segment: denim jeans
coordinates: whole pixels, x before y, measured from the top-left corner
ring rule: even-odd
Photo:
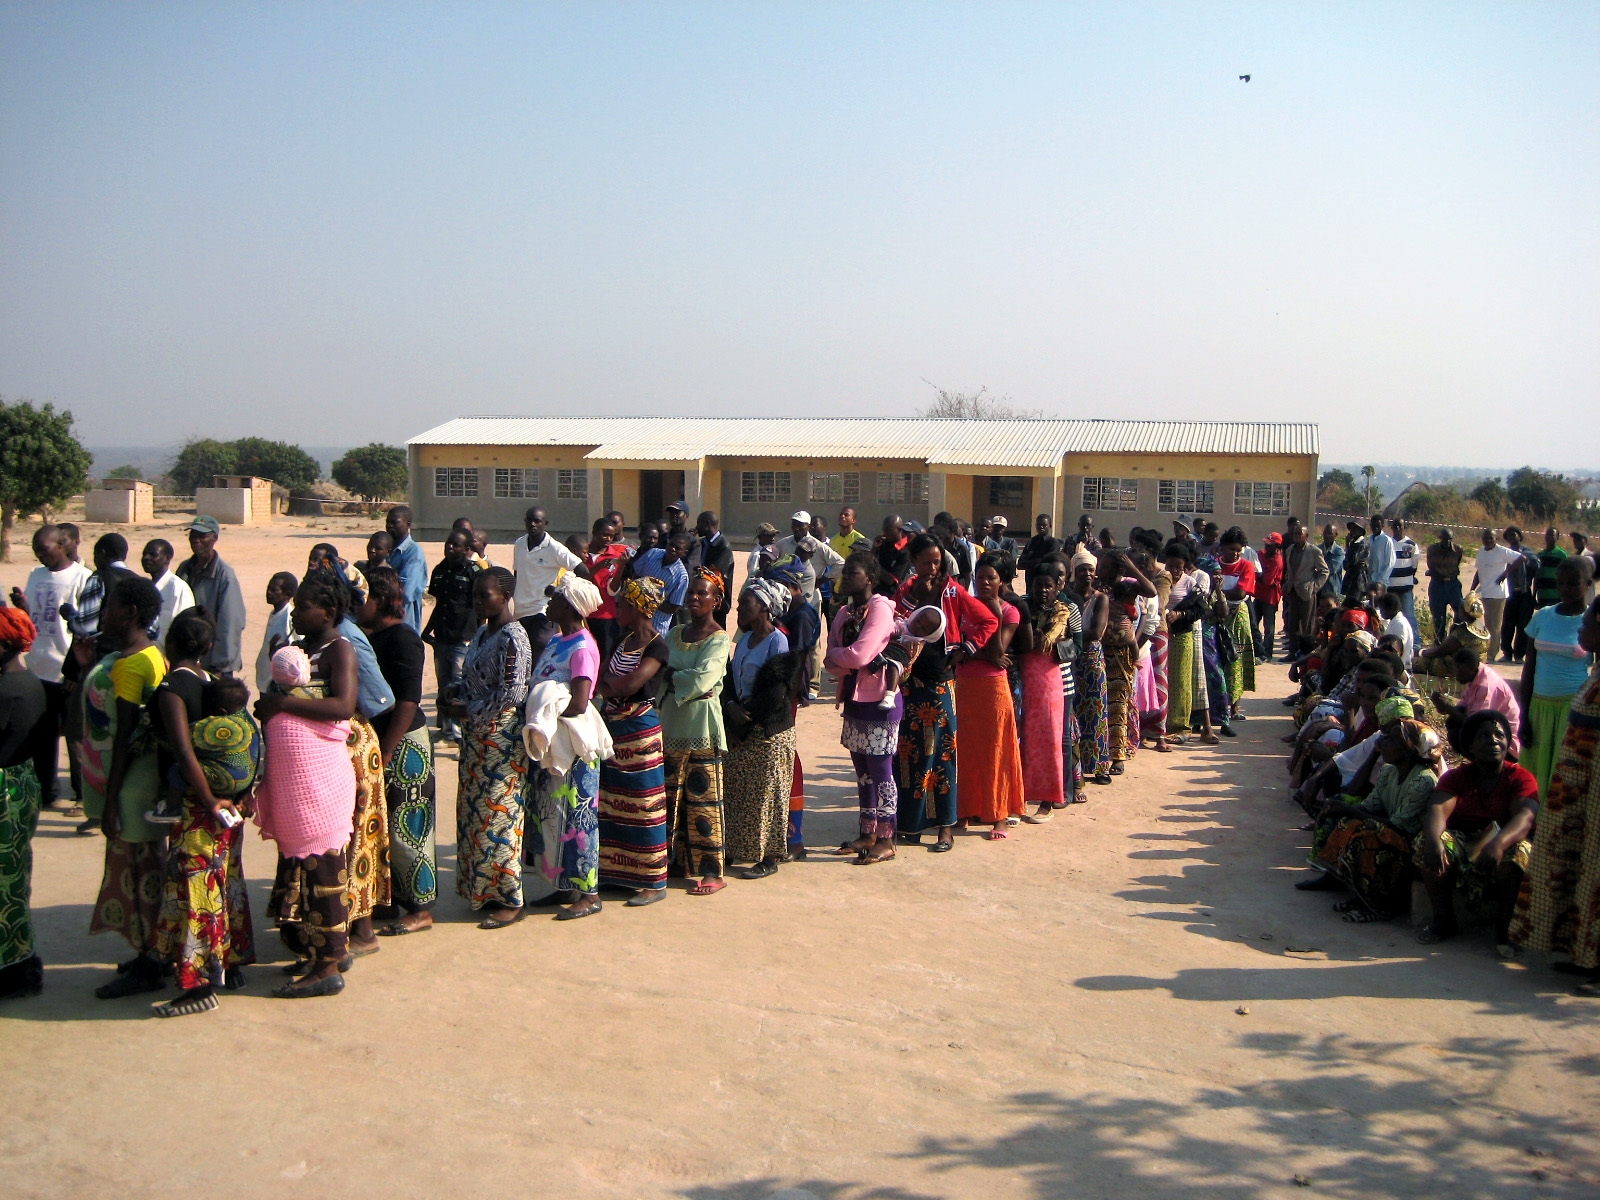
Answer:
[[[1442,643],[1449,629],[1450,615],[1463,616],[1464,597],[1460,580],[1456,579],[1430,579],[1429,584],[1429,605],[1434,627],[1434,643]]]
[[[458,678],[469,644],[439,641],[433,647],[438,696],[443,697],[447,685]],[[437,726],[441,734],[450,738],[459,739],[460,732],[456,722],[440,714],[437,719]]]

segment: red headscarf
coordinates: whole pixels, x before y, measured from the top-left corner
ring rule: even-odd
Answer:
[[[36,637],[36,629],[28,615],[18,608],[7,606],[0,609],[0,648],[7,656],[23,653],[30,649]]]
[[[1359,608],[1345,609],[1341,614],[1342,619],[1364,630],[1369,628],[1370,615],[1366,610]]]

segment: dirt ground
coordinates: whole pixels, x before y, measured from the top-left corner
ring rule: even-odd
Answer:
[[[1308,837],[1287,797],[1278,736],[1286,730],[1283,668],[1268,666],[1236,742],[1138,757],[1125,777],[1081,806],[999,844],[966,835],[948,856],[902,847],[897,861],[866,869],[823,855],[703,899],[675,890],[649,913],[608,902],[601,917],[559,927],[542,915],[499,933],[477,931],[453,888],[454,757],[440,755],[440,925],[358,962],[340,998],[293,1004],[266,996],[287,957],[259,921],[273,855],[256,837],[245,849],[263,964],[215,1013],[167,1022],[149,1018],[149,997],[102,1003],[90,994],[127,947],[85,934],[104,843],[47,814],[37,835],[33,898],[47,991],[0,1009],[0,1087],[13,1113],[0,1130],[6,1196],[168,1196],[201,1190],[239,1197],[375,1195],[830,1200],[968,1198],[1574,1197],[1599,1195],[1600,1006],[1574,997],[1543,961],[1500,964],[1482,927],[1445,946],[1419,947],[1406,923],[1355,928],[1332,914],[1328,896],[1293,891]],[[801,715],[810,845],[825,848],[853,834],[855,793],[832,708],[818,705]],[[219,547],[255,598],[274,569],[302,569],[309,545],[327,539],[358,558],[368,524],[280,520],[271,531],[226,530]],[[0,582],[6,591],[31,568],[24,529]],[[251,662],[267,611],[255,602],[245,648]],[[178,517],[131,539],[183,538]]]

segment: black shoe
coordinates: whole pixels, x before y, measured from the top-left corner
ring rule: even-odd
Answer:
[[[313,998],[336,995],[344,990],[345,982],[341,974],[333,974],[310,984],[287,984],[275,989],[271,993],[272,997],[290,999]]]
[[[1318,871],[1312,878],[1302,880],[1294,884],[1295,890],[1306,891],[1315,891],[1338,890],[1342,889],[1344,885],[1335,877],[1327,872]]]
[[[1219,727],[1218,731],[1222,736],[1229,737],[1237,737],[1238,735],[1228,722],[1223,722]]]

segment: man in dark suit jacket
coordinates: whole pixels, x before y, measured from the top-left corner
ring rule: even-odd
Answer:
[[[1329,568],[1320,548],[1309,541],[1306,528],[1298,524],[1293,527],[1290,544],[1286,550],[1283,585],[1283,627],[1295,653],[1302,652],[1314,642],[1316,597],[1329,577]]]
[[[720,519],[715,511],[705,511],[698,515],[695,531],[696,542],[691,551],[687,564],[690,569],[703,566],[716,571],[723,579],[723,600],[716,610],[717,619],[724,624],[734,602],[733,580],[735,557],[730,545],[720,531]]]

